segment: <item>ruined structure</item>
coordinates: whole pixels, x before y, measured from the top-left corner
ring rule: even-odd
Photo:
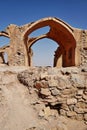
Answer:
[[[10,130],[8,129],[15,130],[48,130],[46,129],[53,130],[70,130],[75,129],[83,130],[87,130],[87,71],[87,30],[83,30],[72,27],[61,20],[56,18],[44,18],[35,22],[30,23],[23,26],[17,26],[12,24],[7,27],[5,31],[0,31],[0,36],[6,37],[10,40],[10,44],[0,47],[0,64],[8,64],[4,66],[2,65],[0,67],[0,118],[0,130]],[[56,42],[58,45],[54,53],[54,60],[53,67],[46,66],[44,67],[24,67],[27,66],[32,66],[32,57],[33,55],[32,46],[37,41],[44,38],[48,38]],[[32,37],[31,33],[43,27],[50,27],[49,31],[45,34],[40,35],[36,37]],[[84,123],[84,128],[79,129],[81,126],[81,122]],[[75,120],[72,128],[70,122]],[[79,124],[75,123],[80,120]],[[6,59],[6,55],[7,53],[7,62]]]
[[[64,68],[48,67],[31,67],[28,69],[24,71],[23,71],[17,75],[18,80],[24,85],[28,88],[30,95],[31,95],[36,98],[34,99],[36,100],[32,100],[33,107],[36,107],[38,110],[39,116],[43,118],[52,116],[52,111],[50,110],[57,110],[57,111],[61,117],[62,116],[68,117],[72,119],[83,121],[87,124],[87,67],[82,67],[68,67]],[[42,106],[41,109],[37,108],[38,105]],[[54,116],[55,116],[58,114],[56,113]],[[46,112],[45,114],[45,110],[47,110]]]
[[[31,63],[32,57],[32,53],[31,46],[37,41],[44,38],[48,38],[53,40],[59,45],[57,49],[55,50],[53,67],[61,67],[61,66],[65,67],[74,66],[78,66],[82,64],[86,64],[86,62],[87,60],[84,60],[85,56],[86,50],[87,52],[87,30],[83,30],[72,27],[63,21],[59,19],[50,17],[46,18],[44,18],[34,22],[32,22],[23,26],[19,26],[12,24],[11,24],[7,27],[5,31],[0,32],[0,36],[8,37],[10,40],[10,44],[1,48],[0,49],[0,63],[5,63],[4,54],[6,52],[8,56],[8,65],[11,66],[30,66],[33,64]],[[49,32],[48,32],[37,37],[29,37],[30,34],[34,31],[45,26],[49,26],[50,28]]]

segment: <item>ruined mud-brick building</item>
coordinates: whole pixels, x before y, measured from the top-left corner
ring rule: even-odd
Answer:
[[[84,30],[72,27],[63,21],[59,19],[50,17],[46,18],[44,18],[34,22],[32,22],[23,26],[19,26],[12,24],[11,24],[7,27],[5,31],[1,31],[0,34],[0,36],[8,37],[10,40],[10,42],[8,46],[4,46],[0,48],[0,63],[5,63],[4,54],[5,53],[7,53],[8,57],[8,65],[17,66],[30,66],[32,65],[31,60],[32,62],[32,50],[31,48],[34,43],[39,40],[44,38],[48,38],[54,40],[59,45],[57,49],[55,51],[54,57],[54,61],[53,66],[56,67],[61,67],[61,66],[65,67],[74,66],[78,66],[82,64],[86,64],[87,60],[87,30]],[[43,27],[47,27],[45,26],[49,26],[50,28],[49,32],[48,32],[37,37],[29,37],[30,34],[34,31]]]

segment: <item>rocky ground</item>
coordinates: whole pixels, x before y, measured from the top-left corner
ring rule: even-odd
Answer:
[[[54,95],[54,97],[56,96],[60,89],[58,87],[58,90],[54,89],[51,88],[50,92],[48,91],[49,85],[50,83],[50,86],[54,86],[52,85],[57,83],[51,82],[54,79],[51,79],[48,85],[47,79],[49,78],[48,74],[51,76],[58,72],[59,70],[59,75],[61,78],[60,70],[58,69],[49,69],[48,68],[48,73],[44,70],[46,70],[45,68],[43,69],[39,68],[39,72],[38,74],[38,69],[34,68],[18,67],[11,67],[1,66],[0,69],[0,130],[87,130],[87,126],[86,121],[87,117],[86,108],[84,113],[85,121],[84,118],[80,116],[80,118],[76,119],[74,115],[73,118],[68,118],[68,117],[61,114],[60,113],[59,108],[61,104],[56,105],[55,103],[56,101],[55,100],[50,93]],[[60,68],[62,73],[66,77],[71,75],[71,71],[73,71],[73,75],[75,76],[76,72],[78,74],[79,69],[78,68],[66,69],[68,70]],[[86,94],[86,88],[82,87],[85,89],[85,94],[82,93],[82,91],[79,91],[80,99],[83,99],[83,95],[85,95],[84,98],[85,103],[87,103]],[[82,68],[83,73],[84,71],[86,76],[87,74],[87,70],[86,68]],[[70,101],[73,102],[77,101],[77,96],[75,101],[68,100],[68,102],[70,106]],[[44,82],[38,82],[42,79],[47,78]],[[62,94],[64,89],[66,89],[67,88],[62,88]],[[50,97],[48,96],[52,96],[48,99],[45,97]],[[73,81],[75,80],[74,77],[73,76]],[[70,88],[70,85],[66,87]],[[84,79],[83,84],[85,80]],[[35,76],[34,74],[35,71]],[[77,82],[78,84],[78,79]]]

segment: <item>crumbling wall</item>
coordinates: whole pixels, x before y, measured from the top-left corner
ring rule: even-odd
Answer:
[[[87,61],[87,57],[86,59],[87,51],[87,30],[84,30],[75,28],[74,30],[74,34],[76,41],[76,45],[75,58],[75,62],[77,66],[79,65],[83,65],[85,61],[86,63]]]
[[[54,61],[54,67],[59,67],[64,66],[62,67],[78,66],[84,63],[85,53],[87,53],[87,30],[85,30],[74,28],[69,25],[63,21],[59,19],[50,17],[46,18],[44,18],[34,22],[29,23],[22,26],[18,26],[13,24],[11,24],[7,27],[5,31],[1,31],[0,34],[0,36],[8,37],[10,40],[9,46],[8,57],[9,66],[31,66],[32,64],[32,57],[31,46],[37,41],[43,38],[48,38],[54,40],[59,46],[60,47],[55,50]],[[40,28],[45,27],[45,26],[49,26],[50,28],[49,32],[47,32],[47,33],[37,37],[29,37],[32,32]],[[0,49],[2,51],[3,51],[1,47]],[[1,62],[3,61],[2,59]]]
[[[28,59],[27,52],[27,44],[25,44],[25,38],[24,40],[22,36],[23,30],[23,28],[13,24],[10,24],[7,28],[6,30],[10,36],[10,46],[9,61],[9,65],[12,66],[26,66],[27,63],[25,62],[29,62],[25,59]]]
[[[61,115],[66,116],[72,119],[83,120],[87,123],[87,67],[82,67],[60,68],[61,69],[56,68],[44,67],[46,68],[40,67],[36,67],[38,68],[30,68],[27,70],[18,74],[18,78],[20,82],[24,84],[29,90],[29,92],[32,96],[35,92],[37,96],[35,100],[32,104],[35,106],[37,106],[37,104],[41,104],[42,107],[41,107],[39,115],[42,117],[44,116],[43,111],[44,110],[43,106],[45,105],[45,109],[48,108],[51,110],[57,110],[57,112]],[[49,117],[49,114],[48,115]]]

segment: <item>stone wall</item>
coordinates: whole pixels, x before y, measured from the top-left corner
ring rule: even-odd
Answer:
[[[45,67],[41,67],[29,68],[29,69],[18,74],[18,77],[19,81],[27,87],[28,87],[30,95],[34,95],[35,93],[36,97],[34,101],[32,98],[32,103],[34,107],[38,105],[39,103],[42,107],[39,110],[39,116],[42,117],[43,117],[45,113],[45,116],[49,116],[53,114],[48,112],[52,110],[57,110],[58,114],[65,116],[66,116],[72,119],[83,120],[87,123],[87,66],[81,66],[80,68],[78,67],[62,68],[58,69],[58,68]]]

